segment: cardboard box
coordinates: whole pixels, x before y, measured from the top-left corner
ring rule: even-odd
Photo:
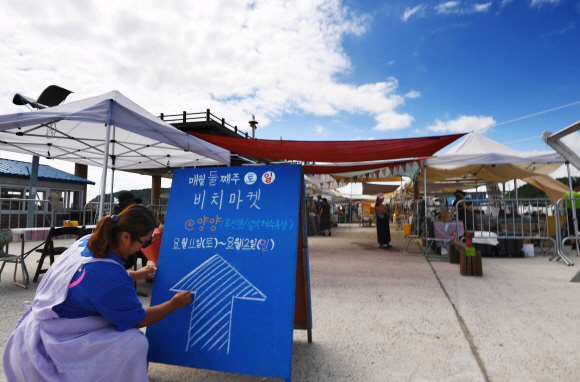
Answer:
[[[525,236],[533,236],[537,235],[537,223],[508,223],[509,224],[499,223],[500,231],[506,232],[510,235],[519,234]]]
[[[560,222],[560,227],[556,228],[556,221],[555,216],[549,216],[547,217],[548,225],[548,235],[553,238],[556,238],[556,229],[560,230],[561,230],[564,225],[566,221],[566,216],[560,216],[559,220]]]

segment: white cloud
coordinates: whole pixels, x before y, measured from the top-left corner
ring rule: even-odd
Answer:
[[[552,5],[556,5],[560,3],[560,0],[531,0],[531,4],[530,2],[531,7],[533,7],[535,6],[539,8],[540,7],[543,5],[547,5],[551,4]]]
[[[442,3],[436,6],[435,8],[438,13],[443,13],[447,14],[450,13],[454,13],[458,11],[459,2],[457,1],[447,1],[449,2]]]
[[[580,155],[580,132],[576,132],[564,137],[561,141],[578,155]],[[567,167],[564,165],[559,168],[559,169],[549,175],[555,178],[564,177],[568,177],[567,171]],[[570,167],[571,171],[571,175],[575,177],[580,177],[580,170],[571,165]]]
[[[411,98],[411,99],[420,97],[421,96],[420,92],[416,91],[411,91],[405,94],[405,98]]]
[[[384,131],[402,129],[409,126],[414,119],[410,115],[406,114],[399,114],[391,112],[385,112],[380,114],[376,118],[378,125],[373,129],[379,131]]]
[[[427,130],[440,133],[450,132],[457,133],[475,131],[482,133],[494,126],[496,122],[492,117],[476,116],[461,116],[454,120],[444,121],[436,120],[434,124],[427,127]]]
[[[317,135],[323,134],[324,133],[326,129],[323,127],[319,125],[316,125],[314,130]]]
[[[567,24],[567,25],[560,29],[549,32],[541,36],[541,38],[545,38],[555,36],[562,35],[570,31],[575,29],[575,22],[571,22]]]
[[[402,21],[405,22],[413,15],[417,15],[417,17],[418,17],[424,14],[424,11],[427,5],[421,4],[413,8],[406,8],[406,9],[403,16],[402,17]]]
[[[435,11],[440,14],[458,14],[463,15],[470,14],[487,12],[491,6],[493,2],[470,4],[463,4],[458,1],[448,1],[438,5],[434,7]]]
[[[568,173],[567,166],[563,165],[560,167],[555,171],[549,174],[552,178],[560,178],[564,177],[566,178],[568,177]],[[570,173],[571,177],[576,178],[580,178],[580,170],[579,170],[575,167],[571,165],[570,168]]]
[[[282,0],[249,3],[232,1],[195,2],[173,1],[164,2],[108,1],[93,3],[60,0],[28,6],[22,2],[8,2],[2,5],[3,22],[0,26],[0,68],[5,93],[0,94],[0,114],[22,111],[11,104],[12,93],[19,92],[35,98],[48,84],[57,84],[75,92],[67,102],[117,89],[153,114],[172,114],[203,111],[208,108],[216,115],[248,132],[247,118],[254,113],[262,128],[285,114],[338,115],[342,112],[370,115],[376,119],[378,128],[406,128],[413,118],[396,110],[403,103],[404,97],[396,93],[396,80],[364,84],[340,83],[338,75],[353,70],[350,60],[342,48],[342,39],[348,35],[361,35],[367,31],[371,16],[358,14],[343,6],[340,0],[305,0],[288,3]]]
[[[580,132],[575,132],[573,133],[568,135],[563,138],[562,137],[562,142],[572,149],[578,155],[580,155]]]
[[[487,12],[489,9],[492,3],[493,2],[487,2],[489,3],[481,4],[475,4],[474,7],[474,11],[477,12]]]

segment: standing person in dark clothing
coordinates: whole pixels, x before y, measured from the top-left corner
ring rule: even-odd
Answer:
[[[319,194],[317,198],[318,202],[316,213],[319,214],[320,214],[321,208],[323,203],[322,198],[321,194],[320,196]]]
[[[390,245],[391,237],[389,224],[390,216],[390,210],[388,205],[383,205],[384,197],[383,193],[378,193],[375,205],[375,209],[377,217],[377,238],[380,248],[388,249],[393,247]]]
[[[320,234],[321,236],[325,236],[325,230],[328,230],[328,236],[331,236],[331,232],[330,211],[330,206],[328,203],[326,198],[322,198],[322,204],[320,210],[320,230],[321,230]]]
[[[118,214],[125,209],[130,206],[143,203],[141,198],[136,198],[133,193],[129,192],[123,192],[119,194],[117,198],[119,202],[118,203],[114,208],[113,212],[114,214]]]
[[[457,205],[458,202],[465,199],[465,194],[462,190],[457,190],[454,195],[456,199],[453,203],[453,206],[450,212],[450,216],[454,215],[457,210],[458,220],[464,222],[464,229],[468,231],[473,231],[474,227],[473,210],[472,203],[466,201]]]

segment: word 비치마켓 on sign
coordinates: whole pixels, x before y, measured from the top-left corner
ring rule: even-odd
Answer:
[[[210,196],[205,190],[201,192],[193,194],[193,205],[199,205],[202,211],[206,205],[206,202],[209,202],[209,206],[211,207],[215,205],[220,211],[225,207],[235,206],[235,210],[239,210],[241,204],[250,208],[255,208],[260,210],[260,206],[257,203],[260,199],[261,192],[259,188],[256,192],[249,192],[243,196],[241,190],[237,190],[237,192],[229,192],[224,195],[224,191],[222,190],[216,192],[212,192]]]

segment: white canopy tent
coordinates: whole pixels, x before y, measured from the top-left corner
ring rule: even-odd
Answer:
[[[457,145],[446,153],[425,159],[427,188],[442,191],[448,184],[450,189],[457,188],[463,181],[472,184],[478,180],[481,186],[487,182],[502,183],[515,179],[520,179],[542,190],[551,198],[556,200],[562,197],[567,191],[566,186],[547,175],[558,169],[566,161],[559,153],[547,151],[537,152],[519,152],[492,140],[476,132],[472,132]]]
[[[228,151],[183,132],[159,119],[127,98],[116,90],[102,95],[49,108],[22,113],[9,114],[0,116],[0,150],[41,156],[50,159],[56,159],[94,166],[103,166],[103,173],[101,185],[101,215],[103,210],[106,176],[107,168],[123,170],[141,170],[145,169],[221,165],[230,165],[230,155]]]

